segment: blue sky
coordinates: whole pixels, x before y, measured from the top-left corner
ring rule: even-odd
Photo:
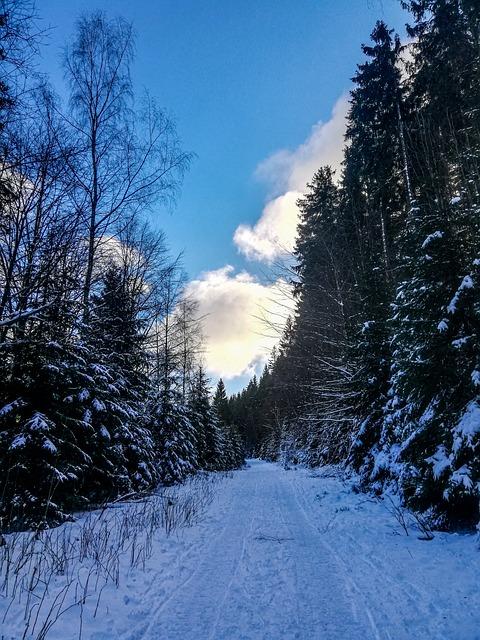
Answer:
[[[303,183],[285,178],[285,161],[288,175],[299,156],[294,152],[312,137],[312,127],[320,121],[329,122],[334,104],[349,88],[356,63],[361,60],[360,44],[366,41],[377,18],[402,31],[407,17],[397,0],[187,0],[40,0],[38,11],[45,27],[52,27],[41,65],[50,75],[60,95],[62,83],[60,67],[61,47],[72,37],[76,15],[91,9],[102,9],[111,15],[121,15],[134,23],[137,35],[136,60],[132,73],[138,88],[146,87],[175,118],[184,147],[196,154],[175,212],[171,215],[161,210],[155,213],[154,223],[164,229],[174,252],[184,251],[184,263],[191,278],[203,282],[202,272],[216,272],[229,284],[244,269],[252,276],[254,284],[265,268],[265,260],[247,260],[232,240],[239,224],[256,225],[265,205],[272,197],[301,188]],[[257,167],[280,150],[292,150],[294,158],[286,151],[267,165],[267,180],[258,179]],[[277,184],[275,171],[279,172],[282,184]],[[232,265],[234,269],[225,271],[225,265]],[[239,284],[245,289],[245,277]],[[236,386],[246,377],[241,375]]]

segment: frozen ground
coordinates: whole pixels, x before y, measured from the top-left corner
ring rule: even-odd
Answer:
[[[87,586],[85,602],[65,609],[47,633],[48,639],[68,640],[80,637],[93,640],[410,640],[480,640],[480,553],[475,536],[437,533],[432,541],[421,541],[413,528],[408,536],[391,513],[389,505],[352,492],[348,483],[333,473],[298,469],[286,471],[275,465],[251,460],[248,468],[218,482],[213,500],[198,522],[167,537],[163,530],[154,531],[149,555],[142,565],[121,557],[118,566],[118,586],[106,584],[99,599],[92,580]],[[24,608],[14,601],[1,624],[3,639],[22,638]],[[49,600],[64,586],[65,576],[59,575],[49,587]],[[8,600],[0,601],[0,616],[4,615]]]

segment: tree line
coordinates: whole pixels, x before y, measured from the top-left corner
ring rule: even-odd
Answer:
[[[362,486],[380,492],[392,486],[409,506],[430,514],[437,527],[479,522],[480,474],[480,240],[480,8],[478,0],[407,0],[401,4],[409,11],[408,45],[381,21],[376,23],[369,44],[362,47],[364,58],[354,74],[348,112],[343,164],[337,175],[329,166],[319,168],[299,202],[300,220],[293,259],[288,266],[296,310],[287,322],[281,340],[261,378],[233,400],[247,416],[241,424],[257,424],[249,433],[249,448],[273,460],[287,452],[311,464],[345,462],[359,472]]]
[[[201,322],[194,304],[183,293],[185,278],[179,259],[171,258],[163,234],[152,229],[148,222],[155,210],[173,203],[192,157],[181,148],[174,123],[148,93],[135,96],[131,76],[135,41],[131,24],[122,19],[111,19],[101,12],[85,14],[77,22],[75,35],[63,54],[63,72],[70,96],[63,105],[46,79],[35,70],[43,37],[30,0],[3,0],[0,9],[0,530],[60,524],[73,511],[154,488],[158,483],[178,482],[200,469],[219,470],[234,468],[242,464],[242,450],[237,432],[222,422],[210,400],[209,383],[202,366]]]

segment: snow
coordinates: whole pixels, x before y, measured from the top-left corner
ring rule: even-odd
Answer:
[[[467,407],[465,413],[457,426],[456,431],[457,434],[470,437],[480,432],[480,405],[476,401],[472,401]]]
[[[465,489],[469,490],[473,487],[473,483],[470,476],[471,475],[471,471],[467,465],[463,465],[463,466],[456,470],[452,475],[451,480],[453,484],[464,485]]]
[[[442,231],[438,230],[427,236],[422,245],[422,249],[426,249],[431,242],[437,239],[442,239],[444,235]]]
[[[23,403],[21,399],[18,399],[1,407],[0,408],[0,416],[4,416],[13,411],[19,407],[21,407]]]
[[[420,417],[418,421],[420,426],[424,426],[429,424],[433,419],[435,415],[436,409],[438,404],[438,400],[434,398],[434,400],[430,402],[426,409]]]
[[[460,451],[465,442],[468,446],[473,446],[475,436],[480,433],[480,405],[475,401],[473,401],[468,404],[464,413],[455,428],[453,434],[454,435],[453,450],[456,453]]]
[[[20,448],[23,448],[26,444],[26,439],[24,435],[19,435],[15,437],[10,446],[11,451],[12,450]]]
[[[438,324],[437,329],[442,333],[443,333],[448,330],[448,321],[444,319]]]
[[[418,540],[419,532],[410,526],[408,536],[394,517],[390,500],[381,501],[352,491],[352,482],[335,469],[308,470],[299,468],[287,471],[274,464],[249,460],[249,467],[217,481],[213,500],[198,521],[168,537],[164,530],[157,530],[151,541],[151,556],[130,567],[131,548],[120,559],[118,588],[110,583],[95,591],[95,576],[88,573],[88,564],[82,569],[87,598],[70,607],[68,597],[62,606],[66,613],[59,618],[47,634],[47,639],[126,640],[389,640],[480,640],[480,591],[478,584],[480,553],[476,536],[439,533],[429,542]],[[24,605],[0,598],[0,625],[6,639],[22,637]],[[46,607],[74,575],[71,568],[65,575],[58,574],[51,585]],[[60,537],[67,527],[79,528],[81,521],[55,529]],[[112,514],[122,514],[129,505],[117,505]],[[188,485],[181,490],[188,493]]]
[[[472,372],[471,377],[471,379],[474,386],[479,387],[480,385],[480,371],[477,369],[476,369]]]
[[[81,402],[82,402],[88,399],[90,395],[90,391],[87,389],[83,389],[79,392],[78,396],[78,400]]]
[[[447,453],[444,445],[440,445],[434,455],[425,460],[432,465],[432,469],[435,479],[438,479],[443,473],[447,469],[451,466],[451,460]]]
[[[92,402],[92,405],[95,410],[95,411],[100,412],[107,410],[106,409],[105,403],[95,397]]]
[[[46,417],[41,412],[36,412],[28,422],[28,428],[32,431],[46,432],[49,431],[49,426]]]
[[[47,438],[45,438],[42,445],[42,448],[48,451],[53,454],[57,454],[57,447],[53,444],[51,440]]]
[[[449,304],[447,308],[448,313],[453,314],[456,312],[458,303],[462,292],[466,290],[474,288],[474,283],[470,275],[466,275],[463,279],[457,291],[452,299]]]
[[[109,432],[105,426],[103,425],[100,426],[99,432],[102,437],[103,438],[107,440],[111,440],[111,437]]]
[[[457,349],[461,349],[463,347],[468,344],[471,339],[472,336],[465,336],[458,339],[453,340],[451,344],[452,344],[453,347]]]

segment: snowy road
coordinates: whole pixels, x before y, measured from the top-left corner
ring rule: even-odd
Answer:
[[[317,478],[307,471],[283,471],[278,466],[258,461],[251,461],[248,469],[236,473],[220,487],[218,502],[213,508],[211,516],[193,534],[195,540],[176,566],[172,589],[166,588],[161,574],[152,579],[139,599],[142,605],[129,611],[130,627],[117,635],[124,640],[401,640],[414,637],[424,640],[474,640],[480,638],[479,553],[473,549],[474,537],[445,536],[430,543],[400,535],[390,514],[363,496],[354,495],[336,478]],[[465,541],[470,543],[473,554],[462,557]],[[97,640],[116,636],[92,635]]]
[[[60,603],[61,612],[48,629],[47,640],[413,640],[480,640],[480,541],[473,535],[435,533],[434,541],[419,541],[417,532],[411,528],[408,536],[394,517],[389,500],[379,501],[352,491],[351,482],[334,469],[294,469],[286,471],[276,465],[251,460],[248,467],[225,477],[212,478],[214,497],[192,526],[178,529],[168,537],[162,528],[155,530],[144,562],[131,564],[131,556],[146,548],[136,543],[120,556],[117,577],[102,586],[84,563],[55,572],[48,583],[45,596],[39,583],[33,597],[27,589],[27,602],[9,587],[9,598],[0,599],[0,640],[12,640],[45,638],[37,633],[52,603]],[[54,530],[58,544],[52,545],[55,553],[65,544],[63,534],[71,527],[74,535],[90,536],[88,515]],[[24,634],[25,624],[38,615],[35,634]],[[119,523],[126,521],[107,510],[105,522]],[[196,488],[187,484],[177,490],[188,496]],[[128,504],[118,506],[119,513],[130,513]],[[98,542],[110,540],[104,535],[94,539]],[[113,553],[100,553],[100,557],[109,559]]]
[[[260,640],[299,639],[374,638],[378,636],[372,616],[367,609],[358,610],[350,596],[350,584],[345,572],[323,542],[321,535],[298,499],[291,483],[274,465],[253,461],[250,469],[228,486],[229,498],[221,529],[208,540],[203,557],[192,573],[167,600],[156,607],[153,599],[151,618],[125,637],[132,640],[151,639],[212,640],[217,639]]]

